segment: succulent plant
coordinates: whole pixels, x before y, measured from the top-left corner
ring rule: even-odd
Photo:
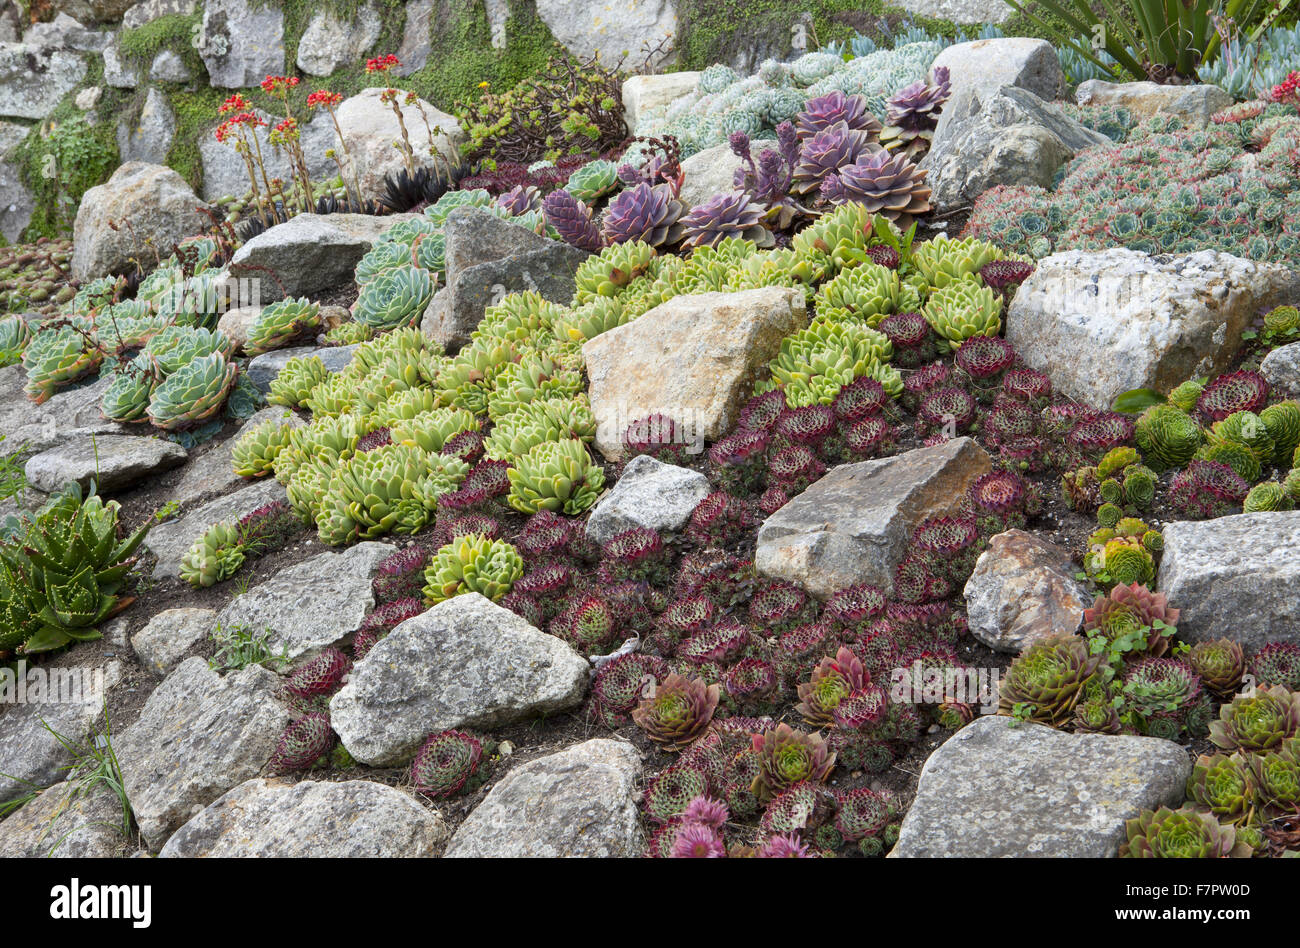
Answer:
[[[24,390],[29,398],[39,404],[49,399],[58,388],[76,381],[99,367],[103,354],[86,335],[69,325],[59,328],[45,328],[35,333],[23,352],[22,361],[28,380]]]
[[[609,728],[617,727],[626,722],[634,707],[643,697],[647,681],[657,681],[667,675],[662,659],[645,653],[635,652],[620,656],[602,665],[597,671],[592,683],[592,697],[593,711]]]
[[[144,418],[152,395],[160,380],[160,375],[146,356],[137,356],[127,363],[118,367],[112,374],[110,383],[101,401],[101,413],[109,420],[121,422],[139,421]]]
[[[320,306],[304,297],[296,299],[289,298],[269,304],[260,311],[250,327],[244,349],[248,355],[255,356],[290,344],[299,339],[315,335],[321,326]]]
[[[1250,489],[1249,483],[1228,465],[1220,462],[1197,459],[1191,461],[1186,469],[1176,474],[1170,486],[1169,497],[1171,505],[1186,519],[1211,519],[1231,513],[1246,497]]]
[[[1230,698],[1241,685],[1246,666],[1241,645],[1224,637],[1217,640],[1202,641],[1193,645],[1187,655],[1187,660],[1209,691],[1217,697],[1224,699]]]
[[[268,763],[268,771],[273,774],[285,774],[310,769],[328,755],[334,746],[336,739],[327,713],[311,712],[288,725],[282,733]]]
[[[1219,719],[1210,723],[1210,741],[1226,751],[1264,752],[1276,748],[1300,729],[1300,694],[1291,692],[1280,686],[1257,689],[1253,695],[1240,695],[1221,707]]]
[[[286,690],[298,698],[307,699],[331,695],[341,687],[344,678],[351,669],[351,663],[339,649],[330,647],[323,650],[319,655],[300,666],[291,673],[285,683]]]
[[[1300,403],[1290,400],[1270,405],[1259,412],[1259,418],[1264,424],[1275,445],[1273,462],[1279,465],[1287,464],[1300,444]]]
[[[243,432],[236,441],[231,452],[233,473],[243,477],[262,477],[272,473],[274,462],[279,453],[290,443],[291,426],[274,419],[270,419]]]
[[[460,731],[448,729],[432,735],[422,744],[411,764],[410,779],[415,791],[432,799],[445,799],[466,791],[484,778],[481,770],[483,749],[479,739]]]
[[[770,241],[770,236],[762,221],[763,208],[751,202],[748,195],[742,192],[716,194],[703,203],[692,208],[681,217],[681,224],[683,229],[682,248],[704,246],[715,247],[727,238],[760,242]]]
[[[426,585],[424,589],[425,602],[432,605],[462,593],[477,592],[494,601],[501,599],[524,573],[524,563],[516,548],[507,542],[473,534],[463,537],[439,549],[434,555],[425,571]]]
[[[1069,721],[1082,694],[1084,685],[1100,665],[1101,657],[1090,654],[1086,641],[1079,636],[1065,635],[1046,638],[1028,646],[1009,667],[1001,683],[998,713],[1008,715],[1020,714],[1031,720],[1061,728]]]
[[[542,208],[546,221],[560,236],[567,243],[580,249],[596,253],[606,244],[599,226],[592,220],[592,209],[568,190],[554,190],[543,201]]]
[[[182,557],[179,570],[180,577],[197,588],[206,588],[231,577],[239,570],[245,559],[245,550],[236,525],[229,522],[218,522],[209,526]]]
[[[320,539],[329,545],[338,545],[358,538],[371,539],[389,532],[404,534],[414,533],[427,523],[436,507],[438,495],[453,491],[470,470],[465,462],[442,455],[432,455],[410,445],[390,444],[370,451],[356,454],[343,460],[332,469],[323,494],[316,501],[316,522]]]
[[[650,739],[670,750],[682,750],[703,733],[712,719],[721,696],[721,686],[717,684],[708,685],[701,679],[689,679],[671,672],[654,687],[653,694],[643,697],[631,713],[632,719]]]
[[[602,220],[602,231],[608,243],[617,244],[639,241],[654,247],[676,244],[685,229],[681,219],[687,209],[668,186],[663,184],[653,186],[643,183],[619,193],[609,204]]]
[[[1295,506],[1295,502],[1279,482],[1269,481],[1254,486],[1247,494],[1243,501],[1243,513],[1292,510]]]
[[[761,803],[769,801],[798,784],[806,782],[812,785],[824,783],[835,765],[836,755],[819,735],[800,732],[781,722],[775,729],[753,735],[753,748],[760,766],[750,790]]]
[[[575,304],[583,304],[601,298],[618,296],[633,280],[649,271],[656,256],[655,247],[644,241],[631,241],[613,245],[581,262],[575,275]]]
[[[20,362],[25,348],[32,338],[33,334],[24,316],[14,314],[0,317],[0,368]]]
[[[1264,805],[1265,813],[1270,816],[1275,815],[1290,816],[1300,809],[1300,761],[1295,753],[1274,751],[1266,754],[1255,754],[1248,757],[1258,791],[1258,797]]]
[[[1001,302],[992,290],[982,286],[977,277],[968,274],[932,292],[923,309],[923,314],[933,330],[946,341],[950,349],[959,348],[964,341],[974,336],[994,336],[1001,330]]]
[[[1083,623],[1085,631],[1096,631],[1109,642],[1121,637],[1140,634],[1144,643],[1141,653],[1157,657],[1163,655],[1168,649],[1180,613],[1178,609],[1169,607],[1166,594],[1154,592],[1144,586],[1120,583],[1114,586],[1107,594],[1096,599],[1091,608],[1085,609]]]
[[[148,524],[123,539],[118,539],[118,503],[104,502],[96,494],[84,499],[80,488],[74,485],[51,498],[33,517],[28,526],[12,540],[0,541],[0,648],[28,654],[59,648],[72,642],[99,638],[98,625],[132,601],[121,596],[126,575],[134,563],[134,555],[149,530]]]
[[[154,390],[147,409],[149,420],[157,427],[169,430],[177,430],[195,426],[211,418],[222,408],[238,374],[238,367],[218,350],[195,359],[167,376]]]
[[[769,365],[773,383],[783,390],[788,407],[816,404],[831,404],[840,389],[860,377],[867,376],[877,379],[892,397],[902,390],[902,376],[887,363],[893,350],[887,338],[876,330],[849,322],[844,323],[816,320],[809,327],[784,338],[777,356]]]
[[[1185,731],[1194,735],[1203,725],[1205,697],[1200,680],[1189,664],[1174,658],[1152,658],[1148,657],[1128,664],[1125,671],[1122,688],[1126,710],[1144,733],[1175,740]]]
[[[831,176],[875,152],[884,150],[872,140],[872,136],[867,130],[850,128],[846,122],[839,121],[815,133],[804,140],[792,178],[791,190],[799,194],[819,193],[825,181]]]
[[[376,330],[387,330],[416,324],[427,308],[435,288],[433,279],[428,270],[412,265],[402,265],[380,273],[364,285],[352,309],[352,318],[356,322]]]
[[[546,441],[535,445],[516,461],[516,466],[509,469],[510,491],[508,501],[514,509],[524,513],[535,513],[541,510],[562,511],[571,515],[579,514],[593,505],[604,486],[604,471],[592,461],[584,443],[576,438],[559,441]]]
[[[306,357],[295,357],[289,360],[272,381],[267,399],[269,403],[295,408],[301,406],[311,393],[313,389],[328,377],[329,373],[320,357],[315,355]]]
[[[1119,849],[1119,856],[1131,858],[1214,858],[1241,857],[1249,855],[1248,847],[1236,843],[1236,832],[1232,826],[1219,823],[1212,815],[1198,812],[1188,805],[1178,810],[1162,807],[1157,811],[1143,810],[1137,818],[1126,821],[1126,839]]]
[[[808,99],[794,121],[797,137],[802,141],[812,138],[817,134],[842,122],[850,129],[861,131],[872,137],[878,136],[882,126],[871,111],[868,99],[861,95],[847,95],[839,90],[833,90],[825,94]]]
[[[856,162],[842,166],[825,176],[820,187],[820,195],[832,204],[859,203],[869,210],[903,226],[908,225],[914,218],[931,210],[929,200],[932,190],[924,184],[928,171],[919,169],[903,154],[879,149],[860,156]]]
[[[706,775],[696,768],[679,763],[665,769],[646,786],[644,803],[647,816],[656,823],[668,823],[682,817],[692,801],[707,794],[708,782]]]
[[[1218,376],[1203,389],[1196,403],[1197,410],[1210,421],[1219,421],[1239,411],[1258,412],[1267,404],[1269,389],[1267,381],[1258,373],[1248,370],[1242,370]]]
[[[886,101],[886,119],[888,124],[880,135],[883,144],[913,158],[928,150],[943,105],[951,94],[948,68],[940,66],[932,70],[933,84],[921,79],[902,88]]]
[[[841,647],[833,658],[825,658],[814,668],[809,682],[798,685],[797,691],[800,700],[796,709],[809,724],[818,727],[829,726],[834,720],[835,713],[842,701],[865,687],[869,680],[861,662],[850,649]]]
[[[1256,789],[1255,777],[1246,759],[1240,754],[1227,755],[1216,754],[1198,756],[1186,786],[1186,795],[1193,802],[1206,810],[1218,821],[1231,824],[1240,824],[1250,820],[1253,812]]]
[[[1136,422],[1135,433],[1137,446],[1148,466],[1158,473],[1172,467],[1184,467],[1192,458],[1202,443],[1203,433],[1191,416],[1169,404],[1158,404],[1146,410]]]
[[[1251,659],[1250,670],[1258,685],[1269,687],[1280,686],[1294,692],[1300,692],[1300,646],[1292,642],[1276,641],[1265,644]]]

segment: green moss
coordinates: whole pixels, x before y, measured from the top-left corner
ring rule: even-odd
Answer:
[[[32,218],[20,239],[28,241],[44,236],[55,236],[70,231],[82,196],[86,190],[107,180],[119,162],[114,125],[107,121],[93,126],[74,104],[71,92],[45,120],[34,126],[12,154],[24,183],[34,198],[35,207]]]
[[[165,49],[178,54],[193,74],[201,74],[203,70],[202,62],[193,41],[201,21],[201,14],[168,14],[133,29],[124,29],[119,36],[118,45],[123,59],[142,74],[146,73],[156,55]]]

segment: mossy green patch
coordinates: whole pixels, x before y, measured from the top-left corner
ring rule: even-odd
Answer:
[[[142,74],[146,73],[154,58],[165,49],[180,56],[193,75],[202,74],[202,62],[195,46],[195,38],[201,22],[201,13],[189,14],[171,14],[165,15],[133,29],[123,29],[119,35],[118,46],[122,57]]]
[[[117,166],[119,159],[114,126],[111,122],[92,124],[74,104],[71,92],[45,120],[33,126],[24,140],[15,149],[11,156],[19,167],[21,179],[33,196],[35,207],[31,221],[21,236],[23,241],[70,232],[82,196],[88,189],[105,181]]]

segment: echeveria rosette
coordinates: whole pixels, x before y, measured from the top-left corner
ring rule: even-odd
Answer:
[[[1163,807],[1155,811],[1143,810],[1137,818],[1126,821],[1126,839],[1119,849],[1119,856],[1130,858],[1212,858],[1245,857],[1250,855],[1250,847],[1236,843],[1236,830],[1230,825],[1223,825],[1210,814],[1198,812],[1189,805],[1177,810]]]
[[[424,312],[434,292],[435,282],[429,271],[413,265],[402,265],[380,273],[362,287],[352,310],[352,316],[355,321],[376,330],[386,330],[415,325]]]
[[[1300,693],[1294,693],[1281,686],[1257,689],[1253,695],[1244,694],[1221,706],[1219,719],[1212,721],[1209,727],[1209,739],[1216,746],[1228,751],[1239,750],[1258,753],[1272,750],[1300,731]]]
[[[814,134],[804,142],[792,179],[791,190],[797,193],[806,194],[819,192],[825,180],[847,166],[856,164],[859,160],[880,148],[865,130],[853,129],[843,122],[837,123]]]
[[[928,149],[943,105],[951,94],[948,68],[938,66],[933,72],[933,84],[922,79],[902,88],[886,101],[886,119],[888,126],[882,130],[880,137],[883,144],[892,149],[897,149],[910,158],[918,155]]]
[[[0,317],[0,368],[22,361],[23,352],[33,335],[26,320],[21,315],[14,314]]]
[[[269,304],[258,313],[249,331],[244,348],[248,355],[255,356],[290,344],[297,340],[313,335],[321,327],[320,306],[305,297],[289,298]]]
[[[650,739],[670,750],[682,750],[702,735],[712,719],[721,697],[721,686],[717,684],[706,684],[702,678],[690,679],[671,672],[667,677],[655,684],[652,693],[643,697],[631,714],[633,720]]]
[[[1000,688],[998,714],[1023,716],[1030,720],[1061,728],[1069,721],[1089,679],[1099,668],[1103,657],[1090,654],[1086,640],[1076,635],[1062,635],[1047,638],[1028,646],[1008,668]]]
[[[820,132],[842,123],[848,128],[863,132],[874,139],[881,131],[881,124],[871,111],[868,99],[861,95],[847,95],[838,89],[807,100],[802,111],[794,118],[794,129],[799,140],[806,141]]]
[[[234,385],[238,374],[238,367],[219,351],[214,351],[191,361],[168,376],[153,392],[147,410],[148,419],[157,427],[167,430],[180,430],[198,425],[214,416],[224,405],[226,396]]]
[[[102,353],[85,334],[70,326],[39,330],[26,346],[22,358],[27,378],[25,393],[33,402],[40,404],[49,399],[57,389],[81,378],[97,368],[102,360]]]
[[[705,246],[715,247],[725,239],[749,240],[758,243],[770,242],[770,233],[762,222],[766,209],[752,202],[747,194],[740,191],[716,194],[700,205],[695,206],[680,219],[683,229],[682,248]]]
[[[752,735],[752,747],[759,760],[759,771],[750,789],[760,802],[766,802],[800,783],[820,784],[826,781],[835,765],[836,755],[821,736],[798,731],[781,722],[775,729]]]
[[[483,751],[481,742],[473,736],[460,731],[449,729],[432,735],[421,745],[411,765],[410,778],[415,791],[431,799],[443,799],[458,795],[480,780]]]
[[[928,172],[920,169],[903,154],[878,148],[860,157],[856,163],[844,166],[826,176],[820,187],[821,197],[832,204],[859,203],[869,210],[903,226],[908,225],[913,218],[932,210],[929,201],[931,189],[924,184]]]
[[[654,247],[676,244],[684,230],[681,220],[687,209],[667,184],[653,185],[643,183],[618,194],[609,204],[602,219],[602,231],[607,242],[613,244],[642,241]]]
[[[218,522],[209,526],[181,558],[178,576],[196,588],[206,588],[232,577],[245,561],[245,550],[236,524],[228,522]]]

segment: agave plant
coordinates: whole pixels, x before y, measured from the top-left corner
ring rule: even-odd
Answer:
[[[1234,826],[1222,824],[1210,814],[1198,812],[1189,805],[1178,810],[1162,807],[1157,811],[1143,810],[1137,818],[1126,821],[1126,840],[1119,848],[1119,856],[1131,858],[1212,858],[1245,857],[1250,855],[1249,848],[1236,842],[1236,832]]]
[[[148,523],[121,541],[118,537],[118,503],[104,503],[96,494],[84,499],[80,488],[75,485],[50,500],[36,515],[24,534],[14,542],[0,543],[0,649],[18,649],[29,654],[99,637],[98,625],[132,601],[120,596],[126,575],[134,563],[134,555],[149,530]]]

